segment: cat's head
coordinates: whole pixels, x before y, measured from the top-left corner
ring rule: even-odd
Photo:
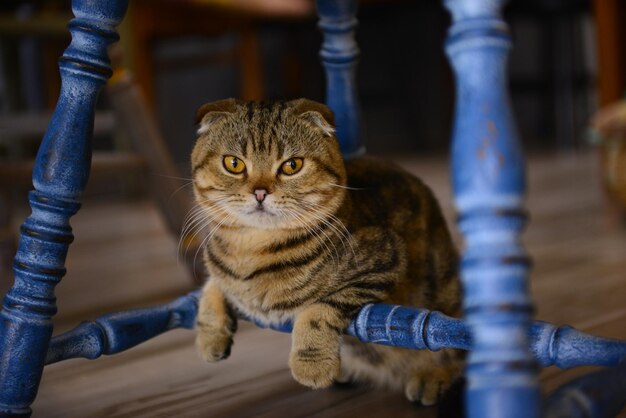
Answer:
[[[333,114],[325,105],[304,99],[266,104],[228,99],[203,105],[198,111],[199,135],[191,157],[195,196],[207,215],[222,224],[263,228],[281,228],[290,229],[308,227],[319,223],[337,210],[344,198],[346,178],[344,164],[335,135]]]

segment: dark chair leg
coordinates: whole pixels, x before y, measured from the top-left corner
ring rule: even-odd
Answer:
[[[92,152],[91,147],[95,104],[99,93],[111,73],[106,47],[118,39],[115,27],[122,19],[127,7],[127,1],[121,0],[98,1],[74,0],[72,7],[76,17],[68,24],[73,39],[60,61],[62,84],[59,101],[38,153],[33,175],[34,190],[29,196],[32,213],[21,227],[21,237],[14,263],[15,283],[6,295],[0,315],[0,416],[30,416],[30,405],[36,396],[52,332],[52,317],[56,312],[55,287],[66,273],[64,265],[69,245],[74,240],[68,219],[80,209],[78,199],[88,180]]]

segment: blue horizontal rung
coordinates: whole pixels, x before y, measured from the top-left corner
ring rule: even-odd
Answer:
[[[46,360],[46,364],[72,358],[83,358],[94,359],[101,356],[118,353],[172,329],[194,327],[200,291],[196,290],[169,303],[149,308],[131,310],[102,316],[93,321],[83,323],[73,329],[52,339]],[[415,349],[427,349],[435,351],[446,348],[469,350],[473,346],[468,324],[463,320],[449,317],[437,311],[386,304],[370,304],[363,307],[346,330],[346,334],[356,337],[364,342]],[[556,365],[562,369],[585,365],[616,366],[626,355],[626,341],[592,336],[568,326],[557,327],[546,322],[536,321],[531,326],[528,333],[532,351],[540,366]],[[262,324],[250,318],[242,318],[255,322],[258,326],[284,332],[291,332],[292,324]]]

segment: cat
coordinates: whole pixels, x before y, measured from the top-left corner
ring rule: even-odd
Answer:
[[[198,111],[198,138],[191,156],[194,193],[199,207],[195,220],[210,229],[203,250],[209,277],[199,302],[196,345],[201,356],[210,363],[229,357],[238,311],[264,324],[293,321],[292,342],[289,364],[294,380],[312,388],[324,388],[336,382],[361,382],[403,391],[409,400],[432,406],[460,372],[464,358],[457,350],[419,351],[361,343],[355,338],[341,335],[355,314],[367,303],[384,302],[439,310],[449,315],[458,315],[460,308],[460,286],[457,274],[458,255],[435,197],[426,185],[397,166],[367,158],[343,161],[336,138],[333,113],[325,105],[305,99],[267,103],[254,103],[229,99],[203,105]]]

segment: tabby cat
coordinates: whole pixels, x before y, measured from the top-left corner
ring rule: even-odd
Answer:
[[[196,219],[210,229],[203,249],[210,280],[205,285],[199,305],[197,347],[204,359],[213,362],[229,356],[238,311],[265,324],[293,321],[292,345],[289,364],[294,379],[311,388],[324,388],[336,381],[354,381],[403,390],[409,400],[433,405],[462,368],[461,354],[451,350],[429,352],[364,344],[342,333],[363,304],[383,302],[436,309],[453,316],[459,312],[459,282],[457,278],[457,255],[439,207],[430,190],[421,181],[393,165],[367,159],[343,162],[334,132],[334,114],[322,104],[303,99],[288,102],[250,103],[229,99],[203,105],[198,112],[199,136],[191,157],[194,191],[200,209]]]

